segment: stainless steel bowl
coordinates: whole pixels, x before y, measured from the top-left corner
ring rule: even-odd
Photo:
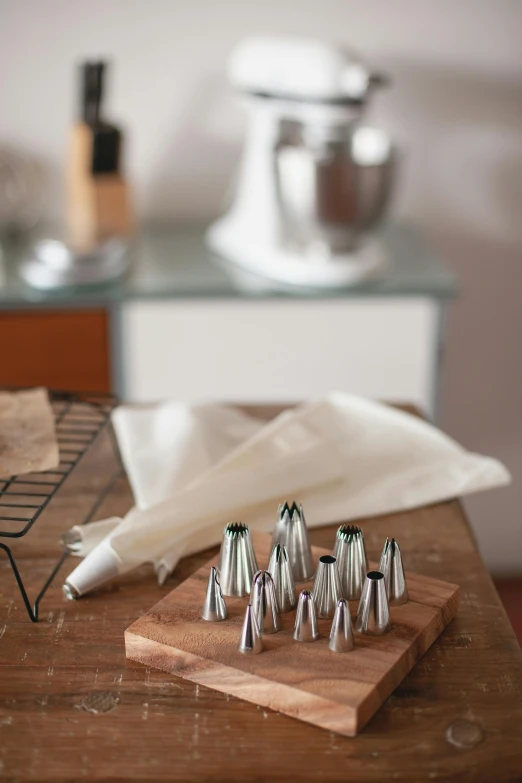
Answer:
[[[304,125],[294,121],[282,121],[279,141],[275,151],[276,180],[283,234],[282,240],[288,248],[306,253],[318,252],[328,256],[352,252],[356,249],[362,233],[373,226],[382,218],[390,198],[394,169],[394,154],[388,136],[380,130],[368,126],[332,125],[318,126]]]

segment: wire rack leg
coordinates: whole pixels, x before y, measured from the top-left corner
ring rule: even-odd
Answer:
[[[42,588],[36,599],[32,608],[15,560],[10,548],[6,545],[0,542],[0,548],[5,551],[12,569],[14,575],[27,612],[31,621],[35,623],[38,621],[39,603],[64,561],[68,556],[68,552],[63,554]]]
[[[110,421],[110,411],[104,420],[99,421],[99,428],[85,444],[85,448],[69,463],[70,467],[65,473],[56,474],[62,477],[56,482],[28,481],[23,483],[42,484],[53,488],[42,504],[34,507],[38,509],[29,520],[21,520],[28,523],[22,530],[14,533],[3,531],[0,535],[15,538],[23,537],[29,530],[64,481],[67,476],[80,460],[91,445],[104,431],[108,430],[114,454],[117,464],[117,470],[112,475],[96,499],[89,512],[81,524],[89,523],[117,482],[125,473],[116,437]],[[0,542],[0,547],[6,554],[10,564],[23,601],[30,620],[35,624],[38,620],[40,602],[63,564],[69,556],[69,552],[64,551],[61,555],[37,596],[32,607],[16,562],[11,550],[8,545]],[[71,410],[72,406],[76,403],[91,405],[81,401],[79,397],[71,393],[58,392],[53,394],[53,400],[65,402],[65,407],[55,419],[58,425]],[[12,477],[4,482],[0,494],[8,489],[18,477]],[[111,398],[112,409],[115,399]],[[94,409],[96,403],[92,403]]]
[[[0,548],[5,551],[13,572],[21,595],[28,614],[32,622],[37,623],[39,614],[39,604],[64,562],[69,556],[69,552],[64,551],[38,594],[32,607],[29,599],[14,557],[9,547],[0,541]],[[112,475],[102,491],[96,499],[85,519],[83,520],[82,524],[87,524],[89,523],[117,482],[124,474],[122,467],[118,466],[118,469]]]

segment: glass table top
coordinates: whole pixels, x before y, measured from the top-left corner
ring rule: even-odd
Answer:
[[[133,299],[208,298],[303,298],[307,299],[420,296],[442,299],[453,298],[459,292],[455,275],[443,265],[430,246],[418,231],[406,225],[390,224],[381,228],[375,235],[381,241],[386,253],[387,263],[378,276],[352,287],[311,289],[278,284],[248,272],[219,257],[206,247],[203,226],[161,227],[145,229],[135,241],[132,250],[132,266],[126,277],[114,283],[49,291],[39,291],[26,285],[19,275],[19,262],[28,255],[28,243],[3,242],[0,263],[0,307],[56,305],[107,305]]]

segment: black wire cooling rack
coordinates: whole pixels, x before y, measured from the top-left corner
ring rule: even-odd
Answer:
[[[90,521],[123,472],[118,448],[110,421],[111,413],[117,401],[112,395],[88,393],[73,393],[61,391],[50,391],[50,398],[55,418],[57,435],[60,452],[60,463],[56,468],[32,474],[19,475],[0,480],[0,529],[0,539],[20,539],[28,533],[96,439],[107,429],[110,434],[115,455],[117,468],[110,476],[87,515],[75,524],[84,524]],[[32,605],[30,601],[10,546],[0,540],[0,548],[6,552],[28,614],[32,622],[37,622],[40,602],[68,555],[65,550],[42,587]]]

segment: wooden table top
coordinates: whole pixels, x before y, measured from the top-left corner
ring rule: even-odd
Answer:
[[[30,624],[5,557],[0,562],[0,779],[15,781],[252,781],[366,781],[403,780],[515,781],[522,775],[522,654],[476,546],[459,502],[454,501],[412,511],[361,521],[370,559],[377,559],[385,536],[398,537],[407,569],[461,584],[461,605],[458,615],[357,738],[346,738],[197,685],[125,660],[123,632],[134,620],[210,557],[214,548],[183,560],[170,580],[159,588],[150,567],[145,566],[76,602],[65,601],[61,593],[62,578],[73,566],[69,561],[42,602],[40,623]],[[16,541],[12,549],[34,596],[57,558],[59,534],[78,521],[96,497],[112,461],[107,438],[100,440],[25,540]],[[123,478],[99,510],[98,518],[126,512],[133,501]],[[332,539],[333,527],[311,530],[312,543],[327,547]],[[264,408],[261,412],[269,418],[276,409]]]

